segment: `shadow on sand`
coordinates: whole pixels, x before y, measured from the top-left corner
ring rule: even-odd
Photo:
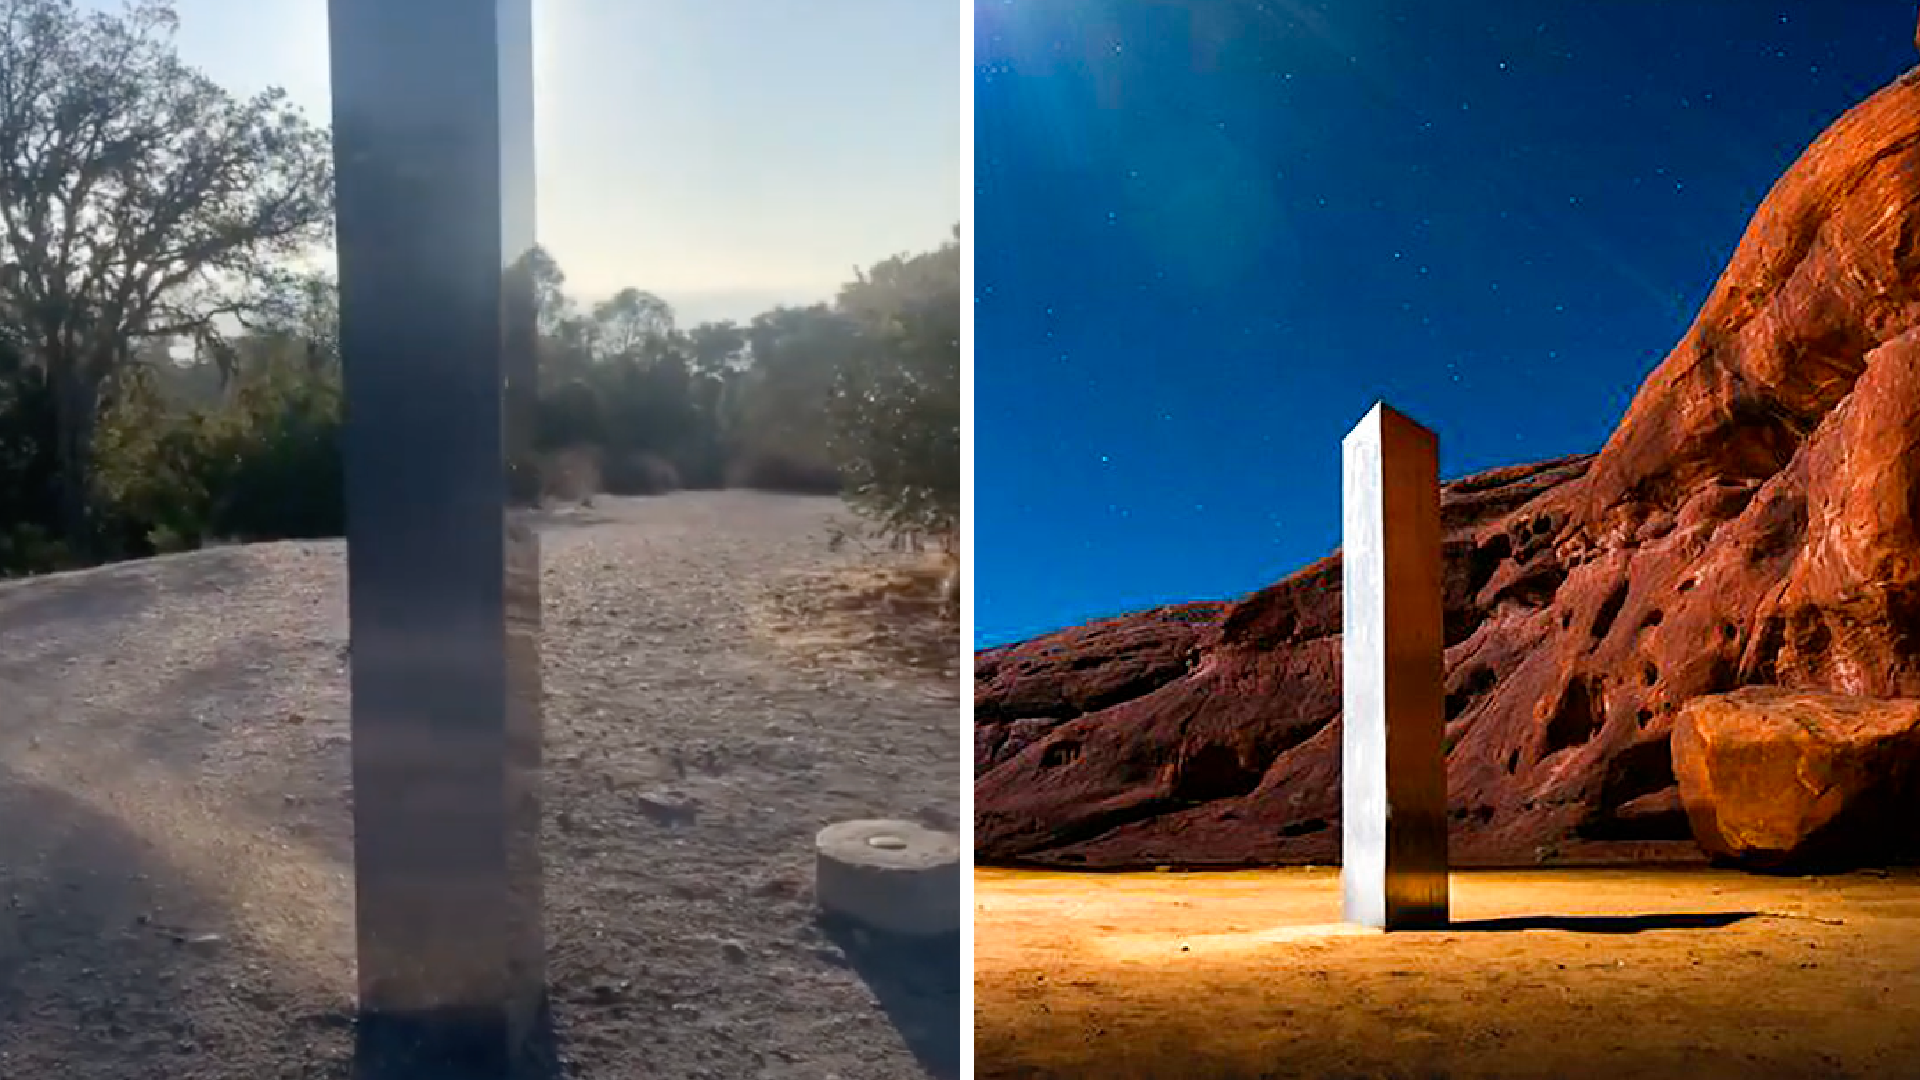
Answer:
[[[1672,913],[1637,915],[1548,916],[1521,916],[1455,921],[1448,925],[1446,932],[1510,932],[1542,930],[1592,934],[1632,934],[1662,930],[1702,930],[1721,929],[1760,915],[1757,911],[1707,913]]]
[[[859,973],[927,1074],[935,1080],[958,1080],[961,1075],[961,1030],[960,996],[962,968],[959,934],[950,934],[927,938],[904,937],[878,933],[856,926],[823,919],[821,929],[844,952],[851,967]]]

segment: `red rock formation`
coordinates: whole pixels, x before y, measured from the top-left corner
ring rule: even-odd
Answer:
[[[1446,488],[1449,760],[1454,856],[1460,863],[1697,856],[1676,787],[1668,741],[1679,706],[1696,697],[1758,683],[1872,696],[1920,696],[1920,72],[1911,73],[1849,112],[1820,137],[1769,194],[1691,330],[1647,382],[1598,456],[1481,474]],[[976,849],[981,860],[1115,867],[1332,861],[1338,853],[1339,570],[1328,558],[1240,602],[1159,609],[985,652],[976,657]]]
[[[1913,827],[1914,808],[1920,805],[1920,700],[1864,698],[1821,692],[1752,687],[1696,699],[1683,707],[1673,731],[1673,759],[1681,797],[1699,843],[1709,854],[1758,869],[1837,867],[1920,854],[1920,835]]]

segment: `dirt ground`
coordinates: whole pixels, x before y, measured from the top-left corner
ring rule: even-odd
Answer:
[[[1911,1077],[1920,1074],[1920,873],[1774,879],[1706,869],[1472,872],[1452,876],[1453,927],[1445,932],[1384,935],[1341,926],[1338,870],[1316,868],[1204,874],[1053,874],[981,869],[975,873],[975,1060],[977,1077],[1221,1080],[1260,1077],[1530,1078],[1632,1080]]]
[[[946,968],[880,972],[815,926],[811,837],[829,821],[897,815],[955,829],[960,779],[958,628],[938,625],[896,585],[916,580],[907,559],[877,564],[825,542],[837,501],[724,492],[618,501],[552,515],[544,534],[547,918],[553,1007],[564,1074],[584,1078],[894,1078],[949,1074],[958,1051],[960,970],[956,944]],[[338,542],[236,546],[0,586],[0,1077],[84,1080],[342,1077],[354,1075],[353,958],[344,547]],[[877,633],[861,604],[889,600],[895,632]]]

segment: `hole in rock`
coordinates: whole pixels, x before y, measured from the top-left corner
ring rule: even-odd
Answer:
[[[1756,632],[1756,641],[1752,650],[1755,660],[1751,681],[1765,683],[1776,682],[1778,678],[1777,665],[1784,645],[1786,629],[1786,620],[1778,615],[1767,618]]]
[[[1650,687],[1654,686],[1658,682],[1659,672],[1657,665],[1651,661],[1644,661],[1641,672],[1643,685]]]
[[[1663,736],[1629,744],[1618,751],[1607,763],[1602,774],[1600,802],[1604,808],[1616,808],[1635,799],[1673,786],[1676,782],[1673,766],[1670,738]]]
[[[1739,672],[1735,661],[1722,656],[1714,661],[1708,673],[1707,685],[1702,692],[1708,694],[1724,693],[1738,688],[1740,684]]]
[[[1198,803],[1237,797],[1252,791],[1259,781],[1259,773],[1244,766],[1234,750],[1221,745],[1208,745],[1200,748],[1180,764],[1173,785],[1173,795],[1176,800]]]
[[[1072,764],[1080,759],[1081,751],[1081,743],[1071,740],[1061,740],[1048,745],[1043,751],[1040,766],[1041,770],[1051,770]]]
[[[1493,686],[1495,679],[1494,671],[1486,664],[1478,664],[1469,669],[1452,692],[1445,696],[1445,717],[1450,721],[1458,718],[1473,701]]]
[[[1657,608],[1648,611],[1643,617],[1640,624],[1641,629],[1645,629],[1657,626],[1663,621],[1663,612]]]
[[[1825,622],[1817,619],[1802,620],[1797,637],[1797,651],[1806,656],[1823,656],[1832,645],[1832,632]]]
[[[1534,565],[1525,570],[1494,599],[1510,598],[1525,607],[1537,609],[1550,606],[1567,576],[1567,572],[1556,564],[1549,561]]]
[[[1477,594],[1490,580],[1500,564],[1511,556],[1513,549],[1511,540],[1504,534],[1496,534],[1473,550],[1469,558],[1469,577],[1472,593]]]
[[[1301,821],[1293,822],[1282,826],[1276,831],[1280,837],[1287,838],[1307,835],[1325,830],[1329,824],[1324,818],[1312,818]]]
[[[1544,734],[1543,757],[1571,747],[1582,745],[1591,739],[1601,725],[1597,705],[1599,688],[1594,679],[1575,677],[1567,683],[1545,727]]]
[[[1606,636],[1620,612],[1628,596],[1628,583],[1623,580],[1616,584],[1604,601],[1596,614],[1591,633],[1592,640],[1599,641]]]

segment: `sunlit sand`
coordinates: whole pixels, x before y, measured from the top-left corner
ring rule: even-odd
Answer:
[[[1386,934],[1341,923],[1338,870],[1316,868],[1214,873],[1063,874],[984,869],[976,872],[976,1076],[1141,1078],[1372,1077],[1738,1078],[1904,1076],[1920,1057],[1920,873],[1782,879],[1703,869],[1470,872],[1452,876],[1453,924],[1446,931]]]

